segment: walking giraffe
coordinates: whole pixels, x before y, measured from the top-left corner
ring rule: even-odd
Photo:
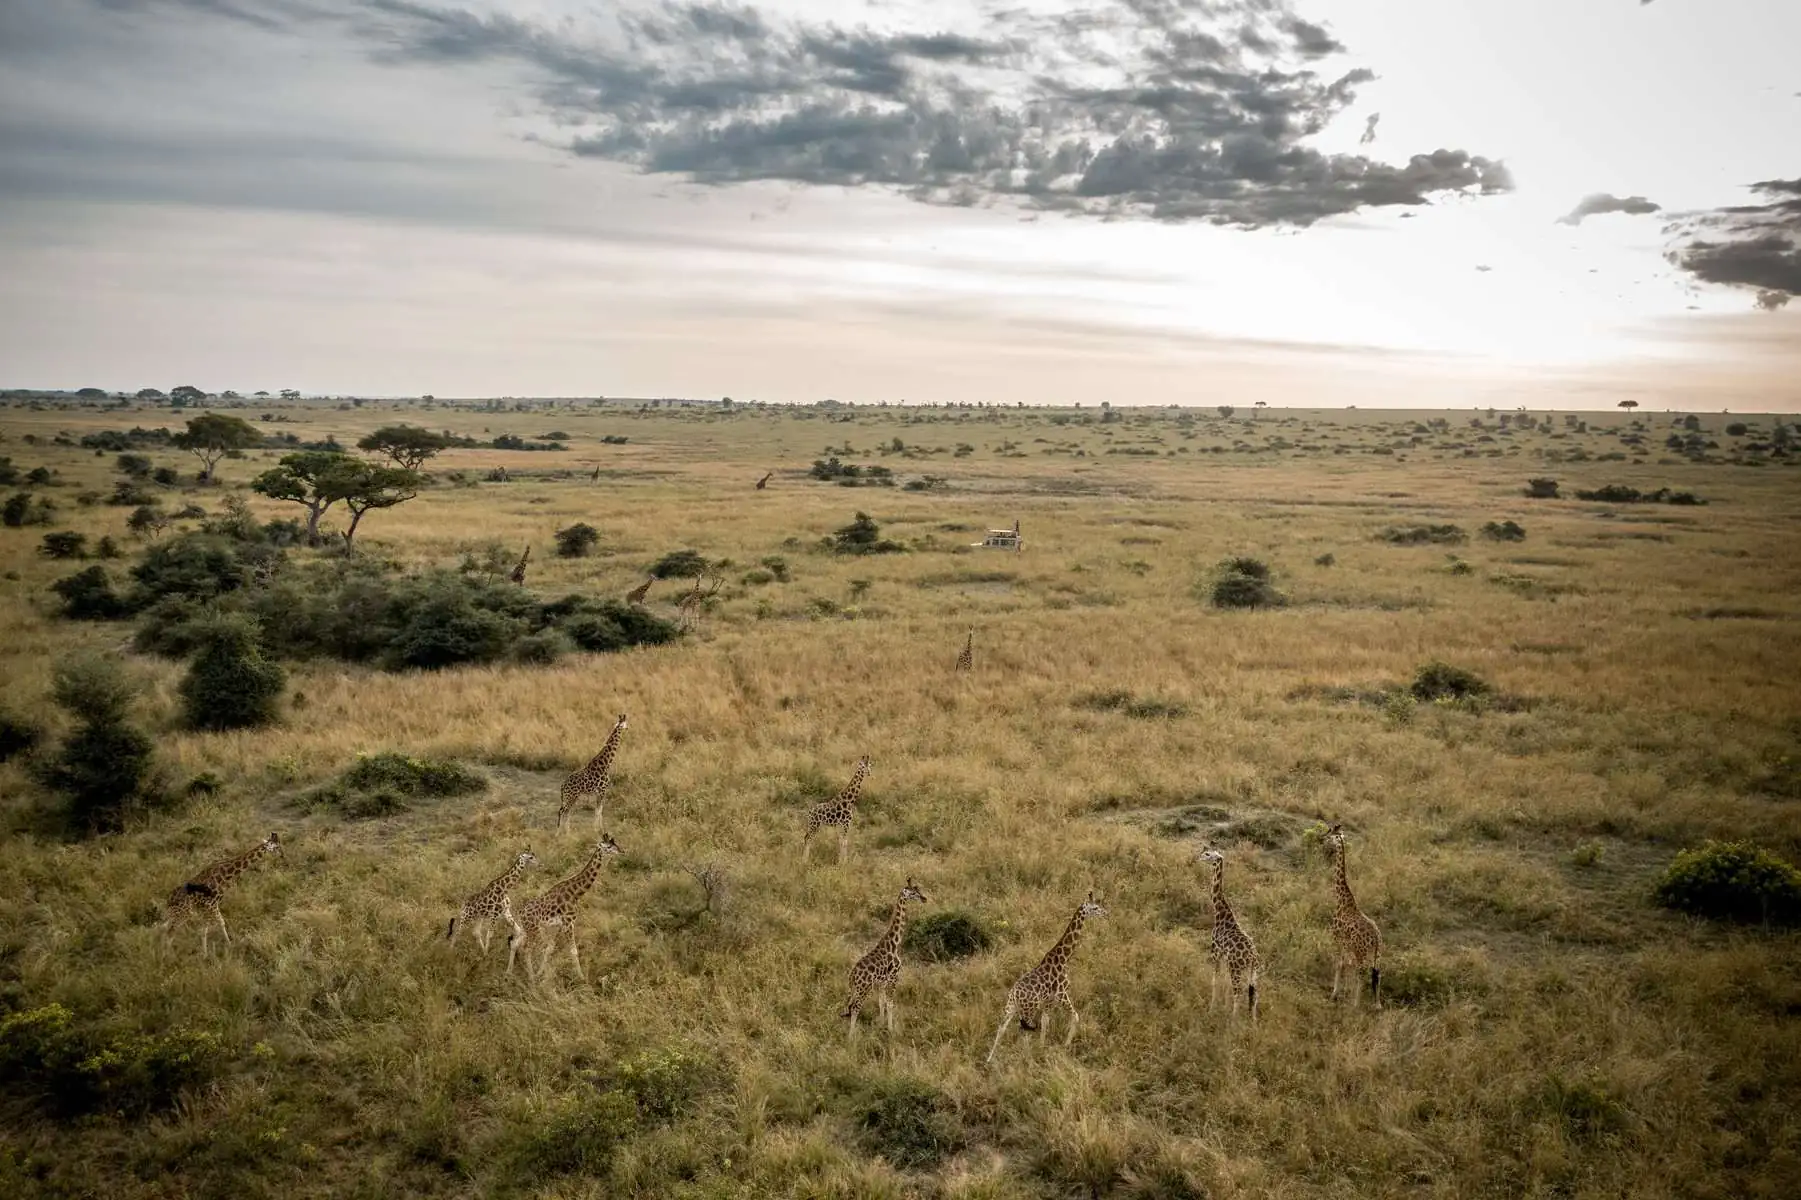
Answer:
[[[693,588],[676,602],[681,614],[681,628],[690,630],[695,627],[702,602],[716,595],[723,583],[723,577],[717,577],[711,589],[706,591],[701,590],[706,575],[698,575]]]
[[[531,549],[530,545],[528,544],[516,566],[511,570],[510,579],[514,584],[523,586],[526,576],[526,569]]]
[[[991,1063],[1010,1022],[1017,1017],[1022,1031],[1041,1031],[1040,1017],[1048,1026],[1048,1009],[1059,1003],[1069,1011],[1069,1024],[1064,1044],[1069,1045],[1073,1038],[1080,1018],[1068,991],[1068,963],[1079,942],[1085,920],[1092,916],[1104,916],[1107,910],[1097,901],[1091,889],[1087,899],[1078,907],[1061,937],[1040,962],[1017,981],[1008,993],[1005,1010],[986,1061]]]
[[[1241,983],[1246,984],[1250,1018],[1255,1023],[1258,1015],[1258,982],[1262,961],[1251,937],[1239,924],[1225,896],[1223,885],[1224,856],[1219,850],[1209,848],[1201,851],[1198,858],[1212,865],[1213,930],[1209,957],[1212,965],[1210,987],[1210,1009],[1216,1006],[1221,967],[1229,972],[1232,1015],[1236,1014]]]
[[[655,579],[654,575],[628,592],[626,598],[628,603],[633,606],[642,606]]]
[[[849,978],[849,1000],[841,1016],[850,1020],[850,1033],[855,1034],[857,1016],[868,994],[873,990],[877,999],[878,1015],[885,1016],[889,1033],[894,1029],[893,993],[898,982],[901,964],[899,951],[907,920],[906,907],[910,900],[925,903],[930,900],[909,876],[898,896],[887,928],[881,940],[852,966]]]
[[[765,490],[769,480],[773,477],[773,472],[769,472],[759,479],[755,486],[757,490]]]
[[[215,920],[228,945],[232,941],[221,907],[221,900],[230,886],[257,861],[267,855],[282,856],[282,849],[277,832],[272,832],[269,837],[251,849],[210,864],[186,882],[176,887],[170,895],[166,905],[165,930],[171,930],[181,919],[193,917],[204,921],[209,917]],[[202,924],[202,954],[207,951],[210,935],[210,924]]]
[[[955,670],[961,672],[968,672],[973,670],[973,626],[968,633],[965,645],[960,652],[955,662]]]
[[[565,832],[573,809],[584,796],[593,795],[595,827],[598,831],[603,822],[604,802],[611,783],[611,767],[619,746],[621,735],[627,726],[627,714],[621,713],[601,751],[582,768],[569,776],[562,784],[557,819],[557,833]]]
[[[545,934],[553,940],[546,947],[533,974],[541,976],[554,947],[554,940],[559,934],[567,937],[571,956],[579,975],[585,982],[585,972],[579,959],[575,921],[575,906],[594,884],[605,858],[622,853],[611,836],[604,835],[586,861],[576,872],[518,909],[513,931],[509,936],[507,974],[511,974],[515,960],[528,941]]]
[[[1360,990],[1360,971],[1367,965],[1371,973],[1371,992],[1374,1006],[1380,1008],[1379,992],[1381,939],[1377,926],[1358,906],[1349,886],[1346,874],[1346,841],[1341,825],[1334,823],[1323,840],[1333,865],[1336,908],[1330,925],[1336,949],[1333,1000],[1338,999],[1344,967],[1350,966],[1354,976],[1353,1006]]]
[[[848,837],[855,810],[855,805],[870,767],[870,758],[866,754],[859,759],[851,782],[834,798],[814,806],[810,811],[803,841],[803,863],[809,860],[812,839],[822,826],[835,826],[839,832],[839,863],[844,862],[848,852]]]
[[[516,931],[518,927],[512,910],[510,892],[518,884],[526,869],[536,864],[537,860],[530,848],[517,855],[509,869],[466,898],[455,916],[450,919],[446,940],[453,944],[460,924],[475,923],[475,936],[485,958],[490,948],[492,921],[503,920]]]

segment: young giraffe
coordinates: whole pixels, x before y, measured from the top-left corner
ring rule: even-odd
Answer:
[[[1198,857],[1212,865],[1213,932],[1209,956],[1212,966],[1210,988],[1210,1009],[1216,1006],[1221,967],[1229,972],[1233,1016],[1237,1012],[1240,983],[1246,983],[1250,1018],[1255,1023],[1258,1015],[1258,982],[1262,961],[1250,935],[1243,930],[1225,896],[1223,884],[1224,856],[1219,850],[1209,848],[1201,851]]]
[[[716,594],[723,583],[723,577],[717,578],[711,590],[703,591],[702,586],[705,576],[697,576],[694,587],[676,602],[681,614],[681,626],[685,629],[693,629],[697,621],[701,603]]]
[[[1341,824],[1332,824],[1323,841],[1334,867],[1334,883],[1337,901],[1331,927],[1337,953],[1334,975],[1333,1000],[1339,997],[1342,974],[1347,965],[1358,979],[1364,966],[1370,967],[1372,999],[1375,1007],[1380,1008],[1379,992],[1381,939],[1377,926],[1358,906],[1348,884],[1345,861],[1346,843]],[[1360,985],[1353,985],[1354,1006]]]
[[[518,928],[511,905],[510,892],[518,884],[526,869],[536,864],[537,860],[530,848],[518,854],[508,870],[469,896],[449,923],[447,941],[453,943],[460,923],[480,922],[475,927],[475,935],[484,957],[490,949],[492,921],[503,920],[514,929]]]
[[[960,652],[955,662],[955,670],[961,672],[973,671],[973,627],[971,627],[968,634],[965,645]]]
[[[859,760],[853,777],[849,784],[833,799],[816,805],[811,809],[803,841],[803,863],[809,860],[812,839],[822,826],[835,826],[839,830],[839,863],[844,862],[848,852],[848,838],[857,800],[870,767],[870,758],[865,754]]]
[[[611,836],[605,834],[580,869],[519,909],[513,931],[509,936],[509,952],[506,972],[510,975],[516,958],[526,943],[540,934],[547,934],[553,941],[547,946],[534,973],[540,975],[554,948],[554,939],[559,933],[567,936],[571,956],[580,977],[586,979],[576,946],[575,906],[594,884],[605,858],[622,853]]]
[[[899,894],[886,931],[878,944],[854,964],[849,975],[849,1000],[840,1017],[849,1018],[851,1034],[855,1032],[858,1014],[866,997],[873,989],[878,1005],[878,1015],[885,1016],[889,1033],[894,1029],[893,993],[898,982],[901,964],[899,950],[907,919],[906,906],[910,900],[926,904],[930,900],[909,877]]]
[[[617,752],[621,735],[627,726],[627,716],[622,712],[601,751],[582,768],[568,777],[561,787],[560,803],[557,815],[557,833],[565,832],[573,809],[583,796],[593,795],[595,804],[594,812],[596,830],[601,826],[605,799],[611,783],[610,769]]]
[[[228,945],[231,939],[220,905],[225,892],[238,877],[265,855],[282,856],[282,849],[277,832],[272,832],[269,837],[251,849],[213,863],[173,890],[167,901],[165,929],[171,929],[183,917],[214,918]],[[210,936],[210,924],[202,924],[202,953],[206,952]]]
[[[1017,1017],[1022,1031],[1041,1030],[1041,1026],[1048,1024],[1048,1009],[1059,1003],[1069,1011],[1069,1024],[1064,1044],[1068,1045],[1073,1039],[1080,1018],[1068,991],[1068,963],[1079,941],[1085,919],[1092,916],[1104,916],[1107,910],[1096,900],[1091,889],[1086,900],[1079,906],[1059,940],[1036,966],[1017,980],[1008,994],[1005,1010],[986,1061],[991,1063],[1010,1022]]]
[[[529,543],[519,561],[510,573],[510,579],[514,584],[523,586],[526,576],[526,569],[531,549]]]
[[[654,576],[628,592],[626,598],[629,604],[639,607],[643,604],[654,581]]]
[[[773,472],[768,472],[755,485],[757,490],[765,490],[769,479],[773,477]]]

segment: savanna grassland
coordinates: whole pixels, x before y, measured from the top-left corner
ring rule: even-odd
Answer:
[[[96,838],[64,834],[23,756],[0,768],[0,1014],[63,1007],[68,1029],[177,1078],[148,1104],[69,1111],[27,1087],[0,1085],[0,1192],[21,1196],[1065,1197],[1792,1196],[1801,1177],[1801,936],[1769,925],[1716,923],[1658,908],[1652,893],[1675,854],[1708,839],[1746,839],[1801,860],[1801,469],[1772,449],[1772,417],[1556,414],[1502,430],[1497,413],[676,408],[256,402],[238,413],[266,432],[344,443],[396,419],[481,439],[563,433],[567,451],[448,450],[417,500],[368,515],[358,556],[503,575],[529,543],[528,593],[621,598],[666,553],[696,549],[726,580],[691,633],[667,645],[420,673],[321,659],[288,662],[279,724],[255,731],[195,733],[179,720],[181,662],[132,651],[132,622],[66,620],[49,585],[87,564],[44,557],[42,535],[70,529],[142,554],[108,492],[115,456],[79,446],[84,433],[182,423],[182,412],[18,405],[0,411],[0,455],[49,472],[50,524],[0,529],[0,666],[7,708],[57,737],[68,723],[48,701],[57,664],[100,650],[144,685],[132,708],[176,803]],[[560,780],[598,751],[618,713],[629,713],[605,820],[620,846],[580,910],[584,983],[563,958],[538,982],[444,931],[459,902],[529,845],[540,859],[523,896],[571,872],[595,840],[590,817],[553,833]],[[908,950],[894,1033],[841,1021],[848,966],[876,941],[908,876],[930,896],[913,920],[957,912],[988,946],[934,963]],[[1050,947],[1089,888],[1104,902],[1071,966],[1077,1036],[1011,1034],[982,1066],[1009,985]],[[1350,883],[1385,938],[1383,1009],[1332,1002],[1331,878],[1318,833],[1332,821],[1348,831]],[[386,752],[461,763],[487,787],[356,817],[304,801],[359,761]],[[1265,959],[1259,1025],[1208,1008],[1206,843],[1225,851],[1227,892]],[[170,888],[276,829],[287,851],[242,877],[224,900],[232,946],[157,927]],[[142,452],[181,473],[163,503],[217,512],[235,491],[265,520],[299,512],[243,489],[282,449],[253,449],[198,487],[192,459],[166,447]],[[860,754],[873,760],[844,865],[830,835],[799,865],[806,809],[843,786]],[[1259,558],[1284,604],[1233,611],[1208,602],[1219,562]],[[1490,690],[1458,700],[1415,699],[1408,684],[1434,660],[1476,674]],[[840,555],[821,544],[861,510],[902,552]],[[1573,495],[1610,484],[1693,493],[1704,505],[1588,502]],[[889,468],[896,486],[844,487],[808,472],[830,457]],[[578,521],[601,533],[591,556],[556,557],[552,534]],[[984,529],[1018,519],[1023,552],[971,549]],[[647,609],[672,619],[684,579],[654,583]],[[710,911],[691,869],[711,864],[727,884]],[[294,546],[281,570],[303,570],[335,552]],[[1524,496],[1538,476],[1558,479],[1561,499]],[[1512,520],[1525,539],[1491,540],[1481,527]],[[951,671],[971,627],[975,670]]]

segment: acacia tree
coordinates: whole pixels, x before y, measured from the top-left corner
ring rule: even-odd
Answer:
[[[210,481],[217,462],[225,457],[262,444],[262,432],[240,418],[218,413],[207,413],[188,420],[187,429],[171,437],[171,445],[191,453],[201,460],[203,467],[199,477],[202,482]]]
[[[304,451],[283,456],[278,466],[265,472],[251,483],[252,489],[270,498],[300,504],[307,510],[307,540],[310,545],[317,545],[320,539],[318,528],[320,519],[331,506],[344,498],[354,469],[362,464],[342,453],[326,451]]]
[[[1639,406],[1639,402],[1635,400],[1627,399],[1619,401],[1617,406],[1630,411],[1635,409]]]
[[[359,462],[342,499],[352,515],[350,523],[343,535],[346,555],[352,551],[354,536],[363,517],[371,509],[390,508],[415,498],[424,480],[418,473],[409,470]]]
[[[417,472],[423,464],[451,445],[451,439],[445,434],[409,425],[401,424],[379,428],[357,442],[357,448],[383,455],[402,470]]]

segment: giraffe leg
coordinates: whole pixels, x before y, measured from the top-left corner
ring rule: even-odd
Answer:
[[[585,983],[585,972],[579,957],[575,927],[571,921],[567,933],[569,944],[569,951],[579,978]]]
[[[811,847],[814,831],[809,828],[803,839],[803,863],[809,862],[810,858]]]
[[[848,837],[849,829],[848,824],[840,829],[838,841],[839,841],[839,853],[838,860],[841,865],[845,861],[848,855]]]
[[[594,827],[597,832],[601,831],[603,827],[604,799],[597,799],[594,811]]]
[[[1216,959],[1210,966],[1209,1012],[1217,1008],[1221,968],[1219,963]]]
[[[1258,1019],[1258,971],[1254,968],[1250,974],[1247,987],[1249,1015],[1251,1021],[1254,1025]]]
[[[1231,1006],[1230,1015],[1235,1019],[1239,1007],[1241,975],[1237,969],[1233,968],[1230,972]]]
[[[1362,971],[1360,966],[1353,960],[1350,964],[1352,979],[1352,985],[1350,989],[1351,1006],[1355,1009],[1360,1007],[1361,995],[1361,981]]]
[[[221,909],[215,904],[213,907],[213,914],[216,919],[227,946],[231,945],[231,936]]]
[[[1064,1043],[1065,1046],[1071,1045],[1079,1022],[1079,1014],[1070,997],[1066,995],[1062,997],[1062,1005],[1068,1010],[1069,1022]]]
[[[1010,1000],[1006,1006],[1000,1022],[992,1045],[985,1062],[991,1064],[1009,1024],[1015,1019],[1017,1012],[1016,1005]]]
[[[1341,979],[1343,967],[1343,959],[1337,959],[1334,965],[1334,978],[1332,994],[1332,1000],[1336,1002],[1339,997],[1341,985]]]
[[[475,935],[484,958],[486,957],[490,949],[492,933],[492,923],[490,919],[483,917],[476,928]]]
[[[895,1026],[894,1004],[891,993],[886,992],[882,994],[882,1007],[885,1014],[888,1032],[893,1034]]]
[[[516,929],[513,934],[508,937],[508,955],[505,973],[510,977],[524,937],[523,932]]]

